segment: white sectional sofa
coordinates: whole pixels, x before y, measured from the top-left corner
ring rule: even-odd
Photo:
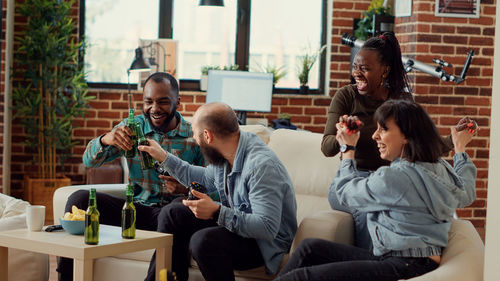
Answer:
[[[8,281],[46,281],[49,277],[49,255],[14,249],[9,249],[8,258],[8,264],[9,272]],[[0,193],[0,231],[27,228],[25,211],[26,207],[30,205],[28,202],[5,195]]]
[[[339,157],[325,158],[320,150],[322,135],[317,133],[281,129],[272,131],[259,125],[242,126],[242,130],[253,131],[259,135],[277,155],[286,167],[292,179],[298,205],[297,218],[300,225],[292,246],[292,251],[305,238],[317,237],[351,245],[354,241],[353,234],[353,223],[351,215],[343,212],[331,210],[327,198],[328,190],[339,164]],[[484,250],[483,243],[471,223],[467,221],[457,220],[453,222],[450,237],[450,244],[444,253],[441,266],[436,270],[413,280],[458,280],[477,281],[482,280],[482,273]],[[142,280],[146,274],[152,251],[144,251],[130,254],[104,258],[97,260],[94,265],[94,281],[119,280]],[[62,216],[67,198],[71,193],[79,189],[89,189],[88,185],[61,187],[54,193],[54,219]],[[274,277],[264,274],[264,267],[252,270],[234,272],[238,280],[268,280]],[[124,198],[125,188],[124,184],[92,185],[100,192],[107,192]],[[190,280],[204,280],[194,261],[190,273]]]

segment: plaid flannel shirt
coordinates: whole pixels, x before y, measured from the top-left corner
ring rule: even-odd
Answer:
[[[192,164],[201,166],[206,165],[199,147],[194,141],[190,123],[183,119],[182,115],[177,112],[176,116],[179,120],[178,126],[174,129],[168,132],[161,132],[154,130],[150,124],[142,114],[135,117],[135,121],[139,123],[142,130],[146,138],[153,139],[159,143],[166,151]],[[153,169],[145,170],[141,170],[139,158],[137,154],[134,158],[127,158],[127,162],[129,170],[129,182],[134,185],[134,201],[146,205],[163,205],[172,201],[177,196],[167,193],[162,180],[159,179],[159,174]],[[88,167],[98,167],[123,155],[123,151],[115,146],[106,145],[102,145],[101,141],[102,135],[88,142],[83,158],[83,163]],[[127,125],[127,118],[115,126],[115,127]]]

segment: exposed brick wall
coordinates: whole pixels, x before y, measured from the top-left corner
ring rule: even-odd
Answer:
[[[438,57],[455,65],[451,70],[455,75],[459,75],[466,56],[466,50],[473,48],[476,52],[465,82],[458,85],[440,80],[427,74],[411,72],[410,76],[417,101],[425,107],[434,119],[442,134],[449,135],[449,127],[455,124],[464,115],[473,116],[481,126],[479,134],[469,146],[468,151],[478,168],[477,199],[470,207],[458,211],[459,216],[471,220],[478,229],[484,227],[486,212],[490,124],[493,48],[495,13],[495,0],[481,0],[481,15],[479,19],[447,18],[434,16],[435,1],[427,0],[413,0],[412,17],[396,18],[395,32],[401,43],[404,55],[432,65],[432,58]],[[84,177],[81,167],[81,156],[86,144],[90,139],[107,131],[127,115],[126,92],[118,90],[92,90],[97,96],[87,117],[81,120],[75,120],[83,127],[74,131],[75,139],[79,143],[74,149],[74,156],[70,161],[70,176],[75,184],[84,182]],[[334,0],[332,14],[331,62],[330,87],[329,95],[333,96],[336,90],[349,82],[350,56],[350,48],[339,43],[342,33],[352,33],[352,18],[361,17],[371,0],[340,1]],[[292,113],[292,122],[300,128],[322,133],[326,118],[326,111],[331,100],[327,96],[275,95],[273,99],[273,108],[270,114],[249,113],[248,117],[264,117],[270,120],[275,119],[279,113]],[[20,144],[22,140],[22,129],[14,125],[13,146],[12,189],[21,189],[21,175],[30,170],[29,161],[31,156]],[[183,92],[181,113],[187,116],[191,115],[206,100],[203,92]],[[141,107],[141,95],[135,95],[136,107]]]
[[[5,52],[6,46],[5,41],[6,27],[5,29],[6,23],[6,13],[7,1],[2,1],[1,10],[2,15],[1,20],[0,45],[1,45],[0,60],[0,128],[3,128],[4,125],[4,106],[5,94],[4,96],[5,90],[5,71],[4,73],[5,67]],[[3,170],[3,140],[4,136],[3,133],[3,129],[0,132],[0,141],[1,139],[0,148],[0,172]],[[3,192],[2,181],[3,183],[3,175],[0,173],[0,191]]]
[[[481,13],[480,18],[456,18],[434,17],[435,1],[414,1],[413,13],[411,17],[397,19],[395,31],[401,41],[404,55],[413,57],[417,60],[431,64],[433,58],[439,58],[453,64],[453,68],[445,68],[446,72],[459,76],[465,61],[468,50],[473,49],[475,53],[467,75],[466,81],[458,85],[450,82],[444,82],[435,77],[422,73],[411,72],[416,101],[424,105],[427,111],[431,114],[442,134],[449,134],[449,127],[457,123],[460,118],[465,115],[473,117],[479,124],[481,128],[478,134],[468,147],[467,152],[472,158],[478,169],[477,187],[477,199],[472,205],[457,212],[460,217],[468,219],[478,228],[484,228],[486,212],[490,125],[493,63],[495,11],[495,0],[481,0]]]

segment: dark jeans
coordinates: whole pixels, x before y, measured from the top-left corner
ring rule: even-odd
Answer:
[[[184,281],[188,280],[188,270],[190,262],[190,253],[196,261],[206,281],[219,281],[234,280],[234,275],[233,270],[245,270],[262,266],[264,262],[255,239],[245,238],[229,231],[225,228],[217,225],[215,220],[205,220],[197,219],[188,207],[179,202],[173,202],[163,208],[158,218],[158,232],[173,233],[172,262],[172,269],[176,274],[179,281]],[[153,255],[148,272],[147,281],[153,281],[155,277],[155,255]]]
[[[290,280],[299,281],[310,280],[321,281],[332,280],[339,281],[343,280],[348,281],[363,281],[367,280],[374,281],[395,281],[401,279],[407,279],[422,275],[437,268],[439,264],[428,258],[411,258],[384,256],[375,256],[367,250],[355,246],[345,245],[319,239],[305,239],[295,251],[288,262],[279,274],[275,281],[281,281]]]
[[[97,192],[97,207],[100,213],[100,224],[119,226],[121,225],[121,211],[125,202],[125,200],[103,193]],[[136,210],[136,229],[156,231],[157,226],[158,216],[161,210],[161,207],[150,207],[139,204],[135,204]],[[65,212],[71,212],[71,207],[74,205],[83,210],[87,209],[88,205],[89,190],[78,190],[69,197],[65,207]],[[61,281],[69,281],[73,280],[73,260],[68,258],[61,257],[59,260],[57,270],[60,273]]]

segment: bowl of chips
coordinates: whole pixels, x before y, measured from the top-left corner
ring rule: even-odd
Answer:
[[[69,233],[75,235],[81,235],[84,233],[85,223],[85,211],[80,209],[73,205],[72,208],[72,212],[66,212],[62,218],[60,218],[60,222],[64,230]]]

